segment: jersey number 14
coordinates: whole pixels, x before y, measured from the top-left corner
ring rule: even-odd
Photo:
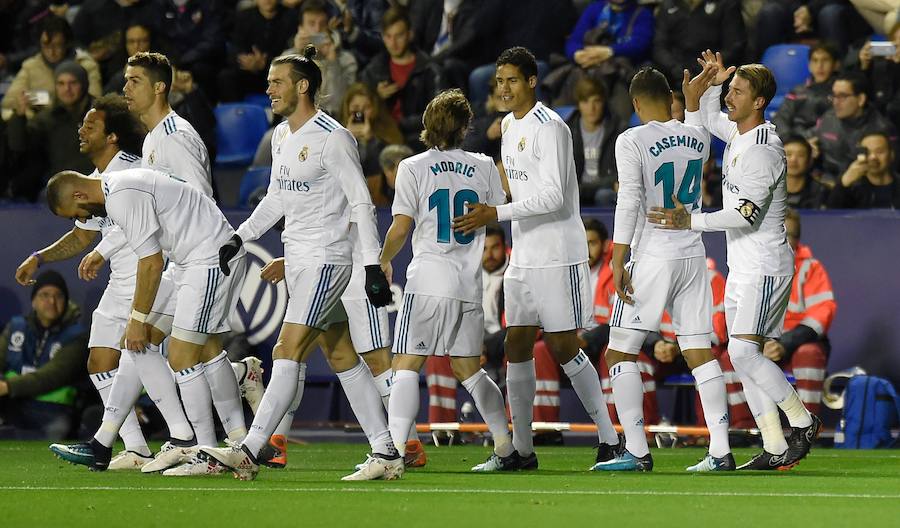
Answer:
[[[479,199],[477,193],[470,189],[464,189],[457,192],[453,199],[453,214],[451,218],[450,203],[450,190],[445,188],[434,191],[429,197],[429,211],[436,208],[437,222],[437,243],[450,243],[451,229],[451,221],[453,217],[464,216],[467,212],[466,203],[478,203]],[[470,244],[474,239],[474,233],[466,235],[459,232],[453,232],[453,236],[458,244]]]
[[[692,203],[694,210],[698,207],[701,194],[702,167],[703,163],[702,159],[695,159],[689,161],[685,172],[680,184],[677,196],[678,201],[686,206]],[[674,193],[675,181],[674,162],[665,162],[655,171],[655,185],[663,184],[664,207],[670,209],[676,207],[672,198]]]

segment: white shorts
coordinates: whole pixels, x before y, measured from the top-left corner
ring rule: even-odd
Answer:
[[[546,332],[559,332],[585,328],[593,325],[593,306],[588,263],[584,262],[576,265],[545,268],[522,268],[510,265],[505,272],[503,281],[505,314],[508,326],[540,326]]]
[[[124,335],[125,328],[131,313],[133,291],[126,295],[108,286],[93,313],[88,348],[95,348],[101,347],[118,350],[122,348],[121,340]]]
[[[609,326],[647,332],[658,331],[664,311],[668,311],[672,319],[675,335],[690,348],[710,348],[709,337],[712,331],[712,298],[709,274],[705,257],[699,256],[683,259],[671,260],[643,259],[639,262],[631,261],[625,266],[631,275],[634,305],[627,304],[616,295]],[[610,348],[621,350],[613,346],[611,341]]]
[[[170,264],[163,275],[151,316],[148,320],[151,324],[168,316],[172,318],[172,335],[176,338],[204,345],[206,336],[230,331],[229,316],[236,308],[247,270],[247,259],[243,254],[230,261],[230,275],[226,276],[218,266],[202,266],[182,267]]]
[[[727,276],[724,304],[729,335],[755,335],[763,337],[776,338],[782,335],[785,315],[791,292],[793,276],[770,276],[745,274],[732,272]]]
[[[360,300],[341,300],[349,322],[349,329],[352,343],[357,353],[362,354],[391,346],[391,338],[388,314],[386,308],[376,308],[366,299]]]
[[[348,284],[351,276],[352,266],[348,265],[321,264],[317,265],[291,265],[289,258],[286,262],[285,270],[289,299],[284,322],[303,325],[325,331],[330,324],[346,320],[347,316],[341,305],[340,299]]]
[[[484,330],[484,319],[482,305],[453,299],[416,294],[406,293],[395,323],[395,339],[393,350],[394,354],[409,354],[427,356],[477,357],[481,355]]]

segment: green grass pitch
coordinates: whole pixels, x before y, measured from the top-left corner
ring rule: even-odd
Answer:
[[[240,482],[229,476],[176,478],[130,472],[93,473],[53,458],[44,442],[0,442],[0,504],[3,527],[91,527],[140,526],[216,528],[227,526],[257,527],[272,526],[391,526],[406,527],[545,526],[553,528],[568,526],[862,526],[866,528],[900,526],[900,451],[846,451],[818,448],[799,466],[788,472],[691,475],[682,470],[703,455],[700,449],[653,449],[655,468],[652,474],[605,474],[586,472],[593,459],[593,449],[577,447],[538,447],[541,470],[511,474],[470,474],[467,469],[486,458],[489,449],[474,446],[428,447],[428,466],[408,471],[401,481],[348,483],[339,480],[364,458],[364,444],[315,444],[290,446],[287,470],[263,469],[255,482]],[[741,464],[753,451],[741,448],[734,453]]]

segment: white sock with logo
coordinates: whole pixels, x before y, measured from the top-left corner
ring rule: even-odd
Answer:
[[[729,420],[727,400],[727,392],[722,371],[718,361],[713,359],[691,370],[701,402],[707,427],[710,433],[710,442],[708,451],[713,457],[720,458],[730,452],[728,436]]]
[[[181,395],[182,402],[187,416],[195,432],[199,446],[210,447],[215,447],[219,444],[215,432],[212,410],[212,397],[209,385],[204,374],[204,364],[201,362],[194,366],[176,372],[175,376]]]
[[[507,366],[507,384],[508,400],[513,428],[513,436],[512,441],[515,449],[522,457],[527,456],[534,452],[532,427],[534,398],[536,393],[536,380],[534,360],[516,363],[509,362]]]
[[[125,445],[125,449],[146,456],[150,456],[151,452],[148,447],[135,412],[133,406],[119,429],[119,434]],[[90,378],[98,392],[105,409],[114,380],[117,376],[118,368],[109,371],[91,374]],[[140,379],[132,363],[131,376],[123,376],[118,383],[135,383],[140,387]]]
[[[279,435],[286,436],[291,429],[295,413],[301,403],[304,391],[307,363],[299,363],[299,366],[296,393],[287,411],[275,429],[273,435]]]
[[[185,441],[189,441],[195,437],[194,431],[190,424],[179,396],[177,387],[173,373],[166,359],[160,352],[160,346],[151,344],[146,347],[145,352],[135,353],[124,349],[120,361],[120,374],[122,370],[122,362],[126,360],[126,354],[136,367],[142,383],[148,394],[161,413],[168,427],[170,438]]]
[[[643,385],[639,369],[635,361],[622,361],[610,368],[609,373],[614,396],[616,410],[626,438],[626,449],[633,455],[639,458],[649,454],[649,449],[644,428],[643,405]]]
[[[234,376],[234,371],[227,357],[227,351],[222,351],[219,355],[204,364],[204,373],[211,390],[212,400],[227,436],[230,440],[238,442],[244,439],[247,433],[239,387]]]
[[[580,350],[578,354],[571,360],[562,366],[565,373],[571,380],[572,386],[589,415],[597,426],[599,442],[611,445],[618,445],[618,435],[612,423],[603,393],[599,377],[596,370],[585,353]]]
[[[494,440],[494,452],[501,457],[507,457],[515,450],[511,442],[506,414],[502,394],[497,386],[484,370],[480,370],[461,383],[471,395],[478,410],[488,426]]]

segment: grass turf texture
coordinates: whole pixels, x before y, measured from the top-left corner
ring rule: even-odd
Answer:
[[[427,446],[428,466],[409,471],[401,481],[348,483],[338,480],[364,458],[364,444],[331,444],[291,445],[287,470],[263,469],[255,482],[239,482],[228,474],[209,477],[167,477],[130,472],[95,473],[54,458],[43,442],[0,442],[0,495],[4,526],[176,527],[265,526],[509,526],[560,525],[673,526],[861,526],[900,526],[900,451],[849,451],[818,449],[799,466],[787,472],[688,475],[683,469],[704,455],[701,449],[653,449],[655,467],[652,474],[587,472],[595,451],[577,447],[538,447],[540,471],[508,474],[472,474],[467,470],[490,454],[487,448],[467,446],[439,447]],[[742,449],[735,452],[738,463],[745,462],[754,451]]]

